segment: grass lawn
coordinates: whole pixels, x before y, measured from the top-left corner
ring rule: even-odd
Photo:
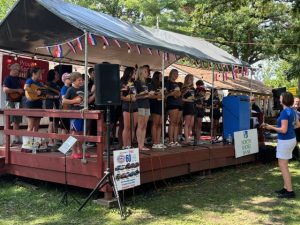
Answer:
[[[254,224],[274,225],[279,224],[300,224],[300,163],[295,161],[290,164],[295,190],[299,195],[295,200],[277,199],[273,191],[281,188],[282,182],[280,173],[275,163],[271,165],[251,164],[222,169],[214,172],[206,178],[196,174],[191,176],[168,180],[164,183],[157,183],[158,189],[154,190],[154,184],[148,185],[147,195],[145,187],[136,190],[135,198],[127,197],[127,210],[131,212],[125,221],[121,221],[117,209],[106,209],[90,201],[81,212],[77,212],[78,204],[71,202],[68,207],[59,203],[64,188],[60,185],[56,185],[43,182],[29,181],[39,188],[37,189],[16,181],[16,177],[8,176],[0,177],[0,225],[23,224],[29,225],[40,224],[137,224],[151,224],[155,225],[166,224],[193,224],[197,225],[204,224],[210,225],[225,224],[231,225]],[[90,191],[79,189],[71,189],[71,195],[76,197],[79,201],[83,201]]]

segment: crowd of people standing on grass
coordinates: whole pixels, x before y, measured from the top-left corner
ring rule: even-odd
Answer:
[[[150,136],[152,141],[152,149],[159,149],[167,147],[178,147],[182,145],[188,145],[192,135],[196,134],[196,141],[201,144],[201,134],[202,120],[205,115],[205,108],[213,102],[214,111],[213,118],[215,125],[214,136],[221,116],[220,110],[221,104],[216,92],[211,95],[210,99],[206,99],[206,90],[202,80],[198,80],[194,87],[194,77],[190,73],[186,76],[183,83],[177,82],[178,72],[175,68],[170,71],[169,75],[163,78],[161,71],[155,71],[151,77],[149,65],[137,67],[126,67],[120,80],[121,88],[120,92],[121,98],[121,105],[114,108],[111,117],[113,132],[118,125],[119,148],[130,148],[137,145],[140,151],[148,151],[150,145],[145,146],[146,136]],[[84,106],[83,102],[84,90],[84,76],[78,72],[64,73],[61,77],[57,70],[49,70],[47,77],[47,82],[44,84],[40,82],[42,69],[35,67],[28,70],[28,76],[23,87],[17,73],[20,71],[20,65],[16,63],[10,66],[11,71],[4,81],[4,91],[7,95],[7,106],[11,108],[16,108],[20,107],[22,96],[25,92],[26,101],[23,107],[33,109],[61,109],[82,110]],[[48,133],[57,133],[60,125],[61,133],[81,134],[83,130],[83,119],[70,119],[49,118],[49,122]],[[89,93],[88,102],[89,109],[99,109],[95,104],[95,95],[96,85],[94,84],[95,74],[94,67],[88,70],[89,77],[88,88]],[[161,141],[162,123],[166,125],[166,119],[162,122],[162,114],[164,110],[165,116],[169,120],[168,129],[168,141],[165,146]],[[28,123],[28,131],[38,131],[41,117],[33,116],[27,117]],[[72,158],[83,158],[81,147],[81,143],[77,143],[73,150]],[[95,135],[97,128],[95,124],[87,120],[87,134]],[[18,129],[19,125],[23,118],[15,117],[11,120],[14,125],[14,129]],[[184,129],[184,141],[180,142],[178,138]],[[48,146],[56,145],[55,140],[49,139]],[[13,99],[11,97],[13,93],[19,93],[19,98]],[[16,137],[13,144],[19,143],[22,141]],[[165,106],[162,105],[163,94],[165,98]],[[162,88],[162,79],[164,79],[165,86]],[[88,145],[93,145],[93,143],[88,143]],[[148,122],[151,117],[151,123]],[[45,95],[44,90],[47,90]]]

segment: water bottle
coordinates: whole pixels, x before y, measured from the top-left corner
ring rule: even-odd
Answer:
[[[37,147],[35,143],[34,142],[33,140],[32,147],[32,154],[36,154],[37,152]]]
[[[230,133],[227,138],[227,142],[228,144],[232,144],[232,137]]]

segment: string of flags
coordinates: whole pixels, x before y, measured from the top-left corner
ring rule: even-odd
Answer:
[[[136,51],[139,55],[145,53],[149,55],[155,55],[155,52],[157,56],[161,56],[162,52],[156,48],[156,52],[152,48],[146,47],[148,48],[142,48],[140,45],[136,44],[132,44],[124,42],[124,44],[120,45],[122,44],[118,41],[119,40],[107,38],[104,36],[99,36],[91,33],[87,33],[87,37],[88,45],[92,46],[96,46],[100,43],[102,42],[102,48],[105,49],[108,47],[112,46],[112,44],[116,45],[118,48],[122,48],[123,45],[127,48],[129,55],[132,51]],[[81,51],[83,51],[85,47],[84,44],[84,35],[81,36],[67,42],[55,45],[35,48],[37,49],[46,48],[48,52],[52,57],[56,58],[60,58],[64,57],[64,49],[66,52],[66,48],[62,48],[65,44],[69,50],[73,53],[76,54]],[[169,61],[171,58],[175,60],[178,60],[182,57],[176,54],[164,53],[164,57],[165,61]]]
[[[194,64],[198,67],[201,68],[211,70],[214,68],[214,73],[213,77],[214,81],[225,81],[229,79],[233,79],[234,80],[243,77],[250,76],[252,72],[253,73],[255,69],[250,67],[244,66],[233,65],[223,64],[219,64],[205,61],[201,60],[195,60]]]

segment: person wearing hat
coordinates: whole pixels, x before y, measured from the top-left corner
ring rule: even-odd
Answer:
[[[61,89],[60,94],[62,99],[64,98],[65,94],[66,94],[69,87],[71,86],[70,75],[69,73],[64,73],[62,76],[62,81],[64,84],[64,85]],[[63,134],[67,134],[69,132],[70,124],[70,120],[67,118],[62,118],[60,123],[62,131]],[[63,109],[67,109],[66,107],[62,106]]]
[[[19,75],[20,70],[21,68],[19,64],[15,63],[10,66],[10,72],[8,76],[5,79],[3,83],[3,90],[6,95],[6,108],[21,108],[21,105],[22,97],[24,93]],[[19,126],[22,121],[22,116],[11,116],[10,119],[12,123],[13,130],[18,130]],[[20,138],[21,137],[15,136],[15,138],[12,143],[12,145],[17,144],[21,144],[22,142]]]

